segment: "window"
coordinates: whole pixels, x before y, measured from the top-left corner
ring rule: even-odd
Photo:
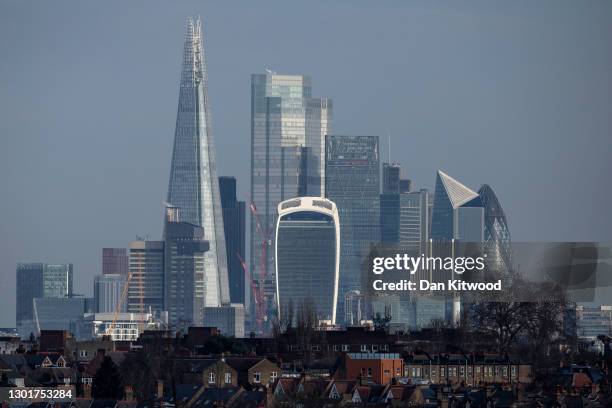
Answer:
[[[460,374],[461,377],[465,376],[465,368],[464,366],[460,366],[459,370]]]
[[[368,350],[368,349],[367,345],[363,344],[361,346],[361,351],[363,352],[367,352]]]
[[[342,351],[347,352],[351,349],[350,348],[348,344],[343,344],[342,347]]]
[[[209,372],[208,378],[208,382],[211,383],[215,383],[216,379],[215,373],[211,372],[210,374]]]
[[[320,351],[320,346],[318,345],[313,345],[311,348],[312,351]]]
[[[79,357],[84,358],[88,356],[88,350],[79,350]]]
[[[445,367],[441,367],[440,371],[440,375],[441,377],[445,377]]]
[[[372,350],[373,352],[378,351],[378,345],[372,345]]]
[[[339,351],[339,346],[338,345],[334,345],[333,348],[334,351]]]
[[[259,372],[255,372],[253,376],[253,382],[256,383],[260,383],[261,381],[261,373]]]
[[[366,368],[364,367],[362,367],[361,369],[361,373],[364,377],[366,373]]]
[[[278,375],[279,374],[275,371],[272,371],[270,374],[270,381],[273,382],[277,379]]]
[[[367,368],[367,376],[370,377],[372,376],[372,368]]]
[[[385,376],[389,376],[390,374],[390,370],[388,369],[384,369],[384,374]]]
[[[230,384],[232,381],[232,376],[231,372],[226,372],[225,375],[225,382],[226,384]]]
[[[397,367],[395,371],[395,375],[398,376],[402,375],[401,374],[401,371],[399,367]]]
[[[383,351],[388,351],[388,345],[384,344],[385,345],[381,345],[380,348]]]
[[[512,377],[516,377],[517,369],[517,367],[515,366],[511,366],[511,375]]]

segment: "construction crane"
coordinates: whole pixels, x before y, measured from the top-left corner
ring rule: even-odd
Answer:
[[[263,321],[267,320],[267,306],[268,308],[267,300],[264,293],[264,285],[267,274],[267,249],[270,244],[271,246],[271,239],[274,228],[268,228],[267,231],[264,231],[255,203],[251,202],[249,207],[253,217],[255,218],[256,228],[261,238],[261,246],[259,268],[259,286],[258,291],[259,295],[258,312],[258,327],[261,332],[262,330]]]
[[[127,296],[130,282],[132,278],[131,270],[128,274],[126,281],[122,290],[121,296],[116,305],[115,304],[115,308],[112,321],[110,325],[106,329],[106,335],[112,337],[113,332],[115,328],[119,315],[121,309],[121,305],[124,303]]]
[[[236,252],[236,256],[237,256],[239,260],[246,277],[249,282],[255,305],[256,317],[256,321],[259,329],[260,329],[263,321],[264,313],[262,297],[262,293],[256,285],[250,274],[250,273],[244,260],[238,252]]]

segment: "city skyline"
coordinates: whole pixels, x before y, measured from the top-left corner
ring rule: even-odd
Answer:
[[[162,77],[164,69],[147,74],[157,78],[156,83],[166,90],[171,89],[158,106],[153,101],[159,98],[149,91],[143,92],[143,84],[135,81],[131,87],[122,86],[121,95],[129,101],[147,101],[145,109],[135,107],[134,119],[128,119],[123,111],[107,106],[108,112],[103,115],[108,122],[117,122],[117,124],[103,123],[102,129],[108,137],[102,146],[91,135],[73,130],[62,136],[57,134],[68,123],[63,114],[53,115],[53,109],[48,106],[50,96],[40,96],[40,100],[34,98],[26,90],[21,93],[11,84],[7,84],[7,95],[15,97],[13,109],[3,97],[2,102],[6,109],[3,114],[3,134],[15,135],[10,141],[4,142],[6,159],[2,161],[4,165],[22,169],[15,160],[31,159],[35,162],[32,169],[26,169],[20,177],[10,176],[16,179],[19,186],[14,181],[3,178],[2,183],[15,193],[2,204],[2,214],[13,214],[24,230],[18,230],[12,220],[2,219],[3,252],[2,275],[7,287],[14,287],[13,277],[16,263],[39,261],[52,263],[71,262],[75,263],[75,292],[91,295],[93,276],[100,273],[100,248],[110,246],[126,246],[133,236],[150,234],[152,239],[159,239],[164,183],[158,181],[167,178],[167,156],[170,143],[174,120],[168,118],[175,114],[176,93],[176,66],[178,59],[176,49],[166,50],[166,44],[155,47],[166,56],[168,51],[173,56],[168,56],[168,69]],[[572,135],[577,138],[586,136],[582,134],[593,127],[583,122],[583,114],[576,113],[578,118],[568,130],[559,129],[552,131],[553,120],[560,120],[554,109],[562,109],[554,103],[544,110],[547,120],[535,121],[536,128],[546,132],[535,135],[542,138],[533,141],[538,147],[535,154],[525,145],[517,149],[515,145],[509,142],[510,133],[500,127],[498,132],[488,137],[493,140],[488,142],[497,149],[506,148],[510,153],[503,155],[511,157],[494,158],[499,167],[492,170],[489,159],[481,157],[477,165],[466,162],[470,159],[460,154],[458,158],[449,157],[443,150],[435,160],[428,161],[430,153],[425,153],[423,159],[411,154],[412,148],[427,152],[433,147],[448,146],[461,151],[463,147],[457,145],[458,133],[467,146],[479,145],[485,157],[489,148],[486,138],[470,135],[471,130],[485,135],[505,122],[504,118],[531,118],[524,108],[511,103],[521,99],[520,95],[511,93],[501,100],[506,106],[515,108],[497,118],[489,112],[489,116],[468,111],[465,120],[461,120],[461,108],[459,113],[447,113],[451,124],[464,124],[463,128],[452,133],[450,126],[445,133],[442,127],[432,126],[432,117],[415,115],[418,109],[410,116],[412,124],[406,126],[386,123],[382,118],[387,117],[375,110],[368,118],[358,118],[361,106],[346,100],[355,97],[352,93],[331,83],[340,77],[336,71],[326,73],[307,62],[297,58],[291,62],[271,67],[280,70],[281,65],[287,65],[283,72],[298,72],[311,75],[316,84],[317,95],[325,95],[333,98],[338,108],[334,126],[337,134],[377,134],[381,136],[381,159],[386,158],[386,133],[390,132],[393,147],[392,160],[400,162],[408,177],[414,180],[416,189],[426,187],[433,192],[433,171],[439,167],[473,187],[487,182],[492,185],[504,206],[511,228],[514,239],[564,239],[600,240],[609,239],[609,220],[604,217],[604,223],[589,223],[586,216],[597,209],[603,210],[610,201],[610,197],[590,189],[597,184],[597,174],[609,174],[609,166],[601,160],[610,149],[609,144],[605,144],[604,134],[609,135],[610,121],[601,116],[609,112],[606,103],[610,96],[604,96],[589,88],[593,99],[583,99],[583,103],[587,103],[587,109],[594,100],[600,100],[599,110],[590,110],[590,116],[595,115],[599,128],[591,133],[586,133],[587,146],[574,140],[558,139],[559,134]],[[224,39],[222,27],[202,9],[201,13],[210,25],[207,31],[214,53],[212,74],[215,84],[212,88],[216,122],[224,125],[215,131],[224,141],[219,148],[219,156],[225,158],[218,174],[237,176],[240,187],[239,199],[247,199],[249,186],[247,173],[244,168],[231,168],[237,160],[229,160],[233,152],[243,159],[248,158],[248,148],[237,152],[230,147],[238,143],[246,144],[248,140],[248,114],[244,114],[248,107],[248,77],[241,76],[235,89],[230,92],[230,96],[242,95],[240,119],[232,118],[243,123],[240,127],[228,126],[230,117],[235,116],[227,98],[216,98],[238,72],[231,70],[225,77],[219,74],[229,61],[219,56]],[[601,194],[597,203],[589,203],[587,208],[582,207],[585,217],[582,223],[560,226],[538,219],[538,214],[549,213],[545,203],[559,204],[556,215],[570,212],[578,202],[560,200],[564,195],[571,196],[577,192],[576,186],[580,180],[591,194]],[[47,124],[44,130],[38,129],[36,124],[27,124],[21,130],[13,132],[23,121],[23,115],[10,113],[25,106],[35,107],[26,111],[41,112],[55,119],[43,121]],[[91,158],[91,165],[84,168],[82,174],[68,174],[67,171],[81,163],[78,155],[90,150],[91,143],[102,152],[103,162],[98,158]],[[176,33],[181,38],[185,17],[188,13],[181,9],[182,18],[175,15],[164,19],[170,26],[169,30],[173,33],[168,42],[176,42]],[[573,152],[592,155],[595,160],[580,161],[573,173],[565,173],[561,167],[565,159],[571,160]],[[151,176],[153,183],[146,181],[143,193],[126,195],[126,190],[116,187]],[[109,196],[98,203],[90,202],[87,196],[91,191],[80,177],[89,177],[96,189]],[[450,71],[451,77],[444,83],[454,85],[449,90],[450,102],[464,92],[458,77]],[[423,108],[432,107],[433,100],[427,99],[428,89],[416,87],[405,98],[421,99],[424,104]],[[59,52],[58,59],[54,59],[55,73],[63,85],[69,84],[61,81],[64,74],[60,73],[64,51],[70,50],[76,44],[69,42]],[[567,191],[562,195],[547,183],[552,175],[559,171]],[[590,32],[577,37],[575,41],[584,41],[588,39],[595,41],[594,49],[581,51],[590,55],[602,45],[595,34],[601,31]],[[375,84],[361,84],[369,93],[385,92],[389,84],[379,78]],[[538,13],[530,18],[538,18],[557,24],[570,19],[569,15],[556,10],[550,21]],[[122,55],[136,43],[137,37],[126,42],[125,46],[114,44],[115,50],[105,49],[109,56],[117,52]],[[530,177],[514,173],[516,162],[532,162]],[[250,73],[262,71],[262,57],[256,57],[251,64],[243,68]],[[490,96],[487,89],[476,87],[476,100],[483,104]],[[589,79],[588,86],[592,86],[591,81],[604,89],[609,89],[609,78],[595,77],[600,79]],[[525,195],[535,195],[537,202],[544,202],[541,207],[532,208],[533,197],[527,207],[521,203]],[[152,154],[135,155],[134,144],[140,145],[145,141]],[[603,61],[592,56],[598,63],[590,69],[598,73],[599,67],[609,67],[609,51]],[[87,208],[88,217],[77,207],[68,212],[66,205],[74,201]],[[487,117],[494,122],[498,120],[498,126],[487,126],[475,120],[480,117]],[[6,65],[8,70],[3,73],[19,78],[13,61]],[[444,9],[450,21],[457,23],[455,10],[448,6]],[[539,61],[550,62],[561,56],[553,52],[551,56],[543,55]],[[7,55],[16,56],[17,63],[24,63],[24,54],[7,51]],[[62,91],[75,96],[79,95],[75,85],[71,87],[64,87]],[[410,11],[417,15],[424,13],[430,8],[422,5]],[[223,15],[227,11],[211,5],[211,14]],[[573,108],[579,113],[571,98],[567,98],[563,109]],[[14,6],[5,16],[18,15],[24,11]],[[2,300],[2,307],[11,311],[15,302]],[[150,57],[149,67],[156,59],[141,50],[138,58]],[[159,126],[152,139],[141,137],[150,134],[151,126]],[[46,200],[32,200],[34,191],[39,191]],[[553,82],[544,82],[543,87],[550,93],[553,89]],[[95,34],[106,32],[104,28],[94,23]],[[394,115],[399,117],[396,106],[392,105],[388,118]],[[513,10],[515,14],[507,18],[521,19],[521,10]],[[496,31],[498,40],[510,41],[510,38]],[[82,59],[96,61],[96,57],[85,52]],[[519,145],[527,140],[518,132],[516,136]],[[111,100],[110,95],[102,92],[100,96],[107,103]],[[90,118],[85,115],[73,118],[79,123]],[[58,91],[48,85],[46,89],[51,96]],[[37,136],[44,142],[37,147],[33,143]],[[136,68],[134,59],[126,58],[129,66]],[[548,150],[562,158],[553,160],[548,154]],[[120,212],[131,214],[129,221],[121,217]],[[492,10],[487,10],[491,19],[499,18]],[[248,62],[251,55],[246,53],[239,58]],[[354,75],[345,80],[357,86]],[[63,109],[73,106],[72,102],[65,100]],[[4,325],[10,325],[11,319],[3,316]],[[6,24],[4,30],[14,30],[13,24]],[[581,28],[581,17],[576,17],[575,24]],[[536,50],[545,45],[545,40],[535,45]],[[362,11],[352,9],[353,13],[361,18]],[[540,98],[547,100],[548,94],[539,92]],[[99,84],[89,83],[90,88],[99,89]],[[52,145],[46,137],[57,136]],[[466,60],[461,60],[465,65],[461,71],[466,70],[469,65]],[[375,12],[391,14],[387,8]],[[116,156],[108,156],[108,150],[117,152]],[[87,225],[87,229],[79,230],[78,224]],[[33,17],[35,21],[42,17],[36,12]],[[419,50],[427,50],[429,45],[423,44]],[[577,88],[574,92],[579,96],[584,92]],[[528,135],[534,131],[528,127],[524,127]],[[508,50],[518,52],[515,44]],[[584,70],[589,69],[590,65],[579,65]],[[406,158],[399,154],[402,149],[406,152]],[[536,78],[543,73],[536,68]],[[428,138],[434,140],[431,145],[425,142]],[[481,78],[484,84],[492,78]],[[435,95],[440,89],[429,89]],[[52,219],[41,215],[52,213]],[[151,119],[150,124],[145,124],[145,118]],[[425,81],[431,86],[432,77]],[[551,170],[551,164],[556,164],[555,171]],[[43,30],[46,26],[42,24],[37,30]],[[77,76],[74,81],[78,84],[81,79]],[[52,13],[56,21],[61,17]],[[477,83],[475,78],[471,78],[471,84]],[[603,30],[599,25],[592,30]],[[473,108],[482,107],[476,102]],[[33,72],[30,66],[25,72]],[[117,132],[118,136],[112,136],[112,132]],[[6,175],[15,173],[2,171]],[[6,300],[12,296],[1,296]],[[58,182],[63,176],[66,181]],[[473,53],[475,47],[468,47]],[[126,136],[133,136],[131,142]],[[502,89],[506,84],[501,80]],[[169,104],[171,109],[164,112]],[[472,10],[475,16],[480,14]],[[96,105],[99,111],[102,105]],[[37,175],[42,170],[49,170]],[[67,197],[75,197],[67,201]],[[33,245],[27,247],[26,242]],[[574,64],[580,64],[573,59]],[[302,63],[303,68],[297,68]],[[416,105],[410,105],[413,110]]]

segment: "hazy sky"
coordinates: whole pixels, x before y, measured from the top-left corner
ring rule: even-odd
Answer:
[[[399,162],[418,188],[433,188],[437,167],[475,189],[484,182],[492,185],[504,207],[514,240],[612,240],[612,164],[612,1],[562,1],[464,2],[346,1],[258,2],[130,1],[85,2],[0,0],[0,326],[14,326],[15,263],[20,262],[74,262],[76,292],[92,295],[94,275],[101,272],[101,247],[126,245],[138,235],[159,239],[173,140],[185,20],[190,14],[203,16],[214,132],[218,153],[218,174],[237,176],[241,198],[248,201],[250,146],[250,75],[271,68],[280,73],[303,73],[312,76],[313,95],[331,97],[334,102],[334,133],[381,135],[385,146],[388,133],[392,138],[392,160]]]

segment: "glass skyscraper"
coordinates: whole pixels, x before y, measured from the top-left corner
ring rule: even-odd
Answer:
[[[123,313],[127,311],[127,305],[125,301],[119,305],[121,298],[127,279],[127,275],[117,274],[110,274],[108,273],[94,277],[94,288],[95,310],[96,313],[113,313],[116,311]]]
[[[172,157],[167,200],[170,206],[180,208],[181,221],[202,227],[204,231],[204,238],[209,242],[210,250],[206,252],[204,261],[205,305],[214,307],[230,302],[228,281],[227,258],[223,225],[223,218],[215,160],[215,151],[213,137],[211,131],[207,84],[207,75],[203,45],[203,38],[200,20],[189,19],[185,38],[174,144]]]
[[[205,297],[206,287],[215,283],[205,281],[205,257],[210,245],[204,238],[203,228],[186,222],[180,222],[180,209],[168,207],[164,236],[164,308],[168,313],[169,322],[176,328],[186,328],[190,326],[198,326],[203,324],[203,310],[205,306]]]
[[[127,276],[129,268],[128,267],[128,256],[126,248],[102,248],[102,274],[118,274]]]
[[[73,264],[20,263],[16,269],[16,325],[21,336],[26,337],[30,334],[32,323],[35,319],[34,306],[34,299],[39,298],[64,298],[71,297],[73,293]]]
[[[340,243],[340,228],[337,209],[333,202],[319,197],[302,197],[281,202],[278,207],[279,214],[275,233],[276,286],[278,310],[281,317],[291,301],[297,314],[301,307],[309,303],[316,309],[319,320],[326,320],[335,325],[338,296]]]
[[[443,172],[439,170],[437,174],[432,215],[431,239],[442,241],[460,240],[466,242],[483,242],[484,224],[484,211],[480,197],[477,193]]]
[[[341,136],[331,135],[326,137],[326,197],[335,203],[338,209],[341,228],[341,245],[339,298],[344,300],[346,292],[360,289],[360,278],[363,265],[371,246],[380,242],[380,177],[379,138],[375,136]],[[343,301],[338,304],[339,316],[344,321]]]
[[[148,313],[150,309],[154,313],[163,310],[164,296],[164,241],[148,241],[138,240],[130,243],[129,248],[129,271],[131,278],[128,285],[127,302],[127,311],[130,313]]]
[[[503,209],[492,188],[488,184],[483,184],[478,192],[484,207],[484,217],[485,221],[484,236],[484,248],[487,254],[487,263],[495,270],[503,274],[509,274],[513,273],[511,242],[510,234],[506,218]]]
[[[227,259],[229,279],[230,295],[231,303],[245,303],[245,276],[239,256],[244,260],[246,256],[245,251],[245,201],[237,201],[236,192],[236,177],[222,177],[219,177],[220,194],[223,211],[224,228],[227,253]]]
[[[332,102],[328,98],[312,98],[310,77],[300,75],[281,75],[269,71],[265,74],[254,74],[251,78],[251,208],[252,212],[250,234],[250,271],[267,309],[276,309],[275,293],[273,243],[278,202],[299,196],[323,196],[325,187],[324,146],[324,137],[330,131],[332,112]]]

